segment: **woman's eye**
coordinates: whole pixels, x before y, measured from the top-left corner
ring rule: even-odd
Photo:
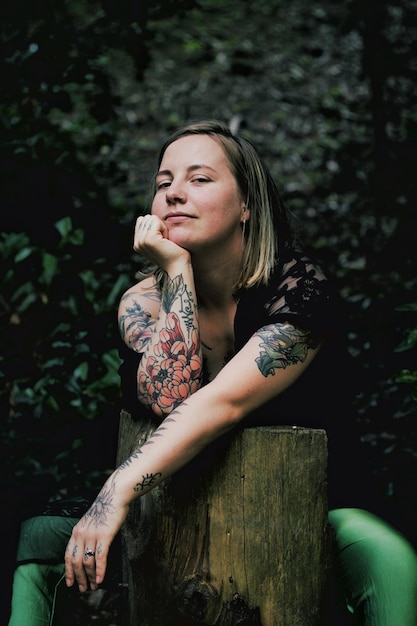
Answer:
[[[209,182],[209,179],[208,179],[204,177],[195,177],[192,182],[202,183]]]
[[[171,181],[164,181],[162,182],[157,183],[156,188],[158,190],[170,187]]]

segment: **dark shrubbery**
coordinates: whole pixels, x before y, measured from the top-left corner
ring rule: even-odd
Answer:
[[[383,494],[398,513],[399,522],[415,540],[416,507],[408,508],[416,492],[416,427],[415,305],[411,305],[415,291],[416,112],[414,90],[416,69],[411,53],[417,8],[412,0],[346,3],[266,0],[249,5],[234,0],[226,4],[213,0],[162,1],[158,3],[65,1],[58,4],[6,1],[0,9],[3,52],[0,63],[3,79],[0,122],[2,131],[0,237],[2,350],[0,358],[1,448],[3,479],[11,490],[26,494],[17,508],[20,515],[44,499],[96,486],[115,460],[119,395],[116,312],[119,295],[134,281],[135,261],[131,248],[133,217],[145,207],[148,180],[159,143],[175,125],[197,118],[216,117],[232,121],[260,147],[299,222],[307,245],[323,256],[338,279],[350,318],[348,339],[363,376],[363,391],[357,406],[361,430]]]

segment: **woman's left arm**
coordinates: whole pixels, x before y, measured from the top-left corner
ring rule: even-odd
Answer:
[[[86,591],[89,585],[93,590],[103,581],[106,568],[108,551],[111,543],[126,518],[131,502],[149,491],[183,466],[205,448],[208,444],[234,427],[247,415],[290,387],[309,366],[319,349],[319,343],[313,339],[309,332],[285,323],[268,325],[258,330],[247,343],[229,362],[210,383],[197,391],[175,409],[161,424],[147,442],[128,459],[109,477],[92,506],[74,528],[65,556],[67,586],[78,583],[80,591]],[[88,550],[95,552],[95,559],[88,555]]]

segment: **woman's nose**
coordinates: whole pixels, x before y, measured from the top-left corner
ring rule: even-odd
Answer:
[[[186,198],[185,192],[177,185],[171,183],[170,187],[166,191],[166,199],[168,204],[171,204],[179,202],[185,204]]]

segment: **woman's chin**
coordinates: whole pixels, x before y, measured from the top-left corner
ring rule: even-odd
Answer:
[[[189,250],[189,246],[192,246],[193,240],[190,238],[189,233],[181,232],[181,229],[174,228],[169,230],[169,234],[168,237],[170,241],[183,248]]]

